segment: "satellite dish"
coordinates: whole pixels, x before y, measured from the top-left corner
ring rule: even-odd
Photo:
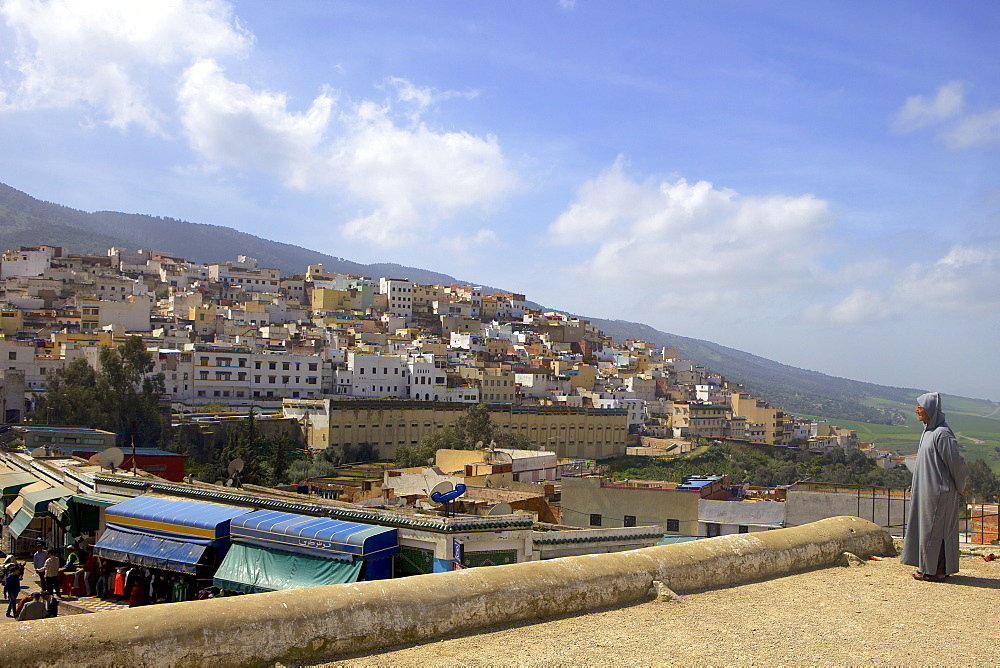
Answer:
[[[492,461],[491,463],[500,465],[501,464],[508,464],[512,463],[512,456],[508,453],[500,451],[493,451],[492,456]]]
[[[435,494],[446,494],[454,490],[454,485],[449,481],[442,481],[433,487],[428,494],[428,496]]]
[[[486,514],[489,516],[506,515],[512,514],[513,511],[511,505],[507,503],[498,503],[491,507]]]
[[[189,473],[185,476],[185,481],[189,484],[193,484],[193,474]]]
[[[38,447],[30,451],[30,456],[33,458],[38,458],[47,456],[47,450],[43,447]]]
[[[477,441],[475,447],[480,450],[484,448],[484,443],[482,440],[478,440],[480,441]]]
[[[227,470],[230,477],[226,482],[226,486],[233,487],[242,487],[239,474],[243,470],[245,463],[242,458],[237,458],[230,463]]]
[[[121,466],[125,458],[125,454],[119,447],[111,447],[96,455],[97,464],[103,468],[109,469],[113,471]]]

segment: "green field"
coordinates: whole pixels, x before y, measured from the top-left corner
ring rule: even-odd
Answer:
[[[958,438],[963,456],[968,462],[983,458],[995,472],[1000,472],[1000,412],[997,405],[987,401],[952,397],[945,395],[943,399],[946,419]],[[915,454],[923,426],[916,418],[912,406],[876,400],[865,403],[896,408],[906,413],[907,419],[906,425],[883,425],[847,420],[823,418],[840,427],[855,430],[861,442],[873,442],[876,448],[893,451],[902,455]],[[815,418],[820,416],[802,416]]]

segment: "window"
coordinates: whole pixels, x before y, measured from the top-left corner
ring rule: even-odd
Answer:
[[[715,537],[721,535],[721,529],[719,524],[715,523],[708,523],[706,526],[706,533],[707,537]]]
[[[11,360],[16,360],[16,352],[15,352],[12,351],[8,353],[8,359]]]
[[[602,526],[602,518],[601,514],[590,514],[590,526]]]
[[[680,530],[679,523],[679,519],[667,519],[667,531],[672,532],[679,532]]]
[[[624,527],[636,527],[636,516],[628,515],[624,515]]]
[[[741,525],[738,528],[738,533],[742,534],[747,533],[749,532],[748,527],[749,526]]]

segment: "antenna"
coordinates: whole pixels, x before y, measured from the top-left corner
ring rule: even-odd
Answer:
[[[103,468],[109,469],[113,472],[120,467],[124,460],[125,454],[119,447],[111,447],[97,454],[91,458],[92,461],[96,460],[96,464]]]
[[[131,444],[133,461],[132,462],[132,470],[133,476],[136,475],[137,460],[136,453],[135,435],[136,429],[136,424],[134,420],[131,424]]]

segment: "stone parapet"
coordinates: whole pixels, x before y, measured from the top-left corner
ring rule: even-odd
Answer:
[[[740,534],[611,554],[591,555],[402,578],[143,607],[126,610],[10,624],[0,629],[0,643],[5,665],[77,666],[82,665],[186,665],[239,666],[275,663],[308,663],[510,623],[633,603],[655,597],[654,580],[678,593],[736,584],[839,564],[845,551],[861,557],[895,554],[890,535],[873,523],[854,517],[836,517],[797,527],[750,534]]]

